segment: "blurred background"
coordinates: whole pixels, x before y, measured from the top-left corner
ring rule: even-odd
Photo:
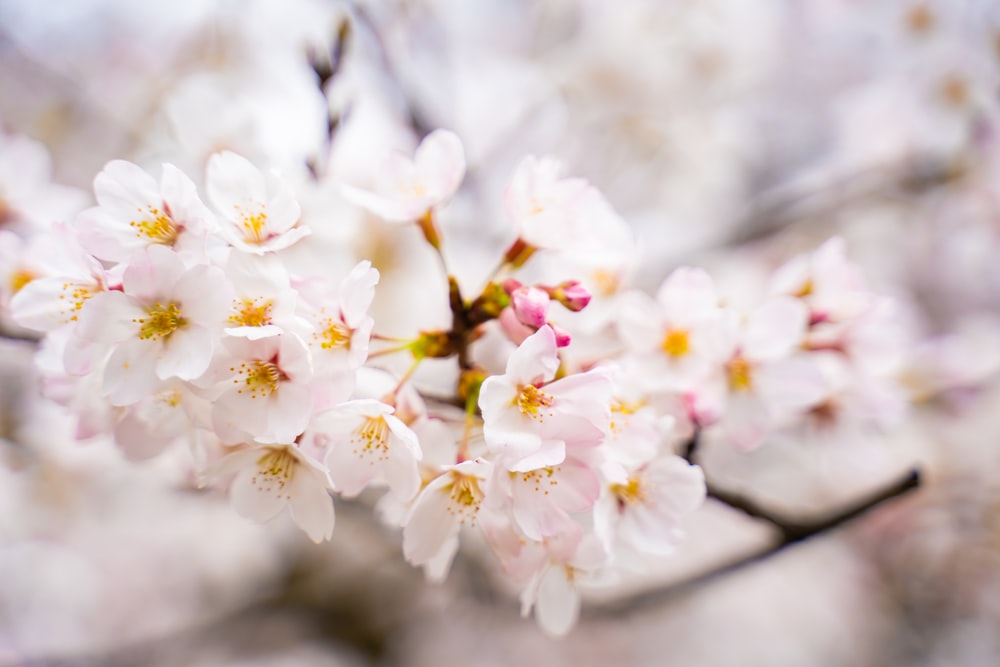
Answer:
[[[401,559],[399,534],[374,521],[369,499],[338,503],[333,543],[314,546],[283,517],[262,527],[240,519],[217,492],[199,489],[179,456],[131,464],[103,437],[76,443],[74,420],[38,396],[34,342],[5,328],[0,360],[0,665],[188,666],[489,665],[993,665],[1000,654],[1000,415],[1000,6],[989,0],[545,0],[224,1],[0,0],[0,223],[27,234],[43,220],[66,219],[92,199],[91,181],[107,161],[121,157],[149,166],[172,161],[200,180],[208,154],[227,147],[300,180],[299,198],[329,251],[312,260],[342,267],[369,256],[385,274],[386,304],[406,293],[391,268],[409,266],[408,245],[359,232],[366,220],[339,200],[332,185],[339,177],[371,178],[384,148],[409,148],[434,127],[454,129],[465,143],[470,172],[443,222],[460,271],[495,262],[504,240],[503,189],[523,154],[552,154],[598,187],[635,232],[638,250],[626,281],[651,290],[681,263],[704,266],[733,295],[793,255],[840,234],[875,290],[896,298],[909,331],[904,383],[913,405],[902,423],[846,443],[774,442],[749,455],[706,444],[703,461],[710,478],[790,516],[808,519],[845,505],[918,465],[923,486],[845,525],[732,572],[689,586],[674,585],[764,548],[775,537],[767,526],[711,501],[689,522],[687,543],[652,576],[588,596],[581,624],[567,639],[553,641],[518,614],[516,595],[501,582],[487,553],[469,544],[445,584],[429,584]]]

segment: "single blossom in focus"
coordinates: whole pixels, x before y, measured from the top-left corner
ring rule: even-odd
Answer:
[[[230,487],[230,501],[240,515],[259,522],[269,521],[287,507],[295,523],[317,544],[332,537],[335,519],[333,501],[330,495],[331,484],[326,469],[293,444],[271,445],[254,445],[229,454],[211,467],[207,474],[214,476],[236,473]]]
[[[499,462],[510,470],[523,472],[560,464],[567,458],[567,448],[595,446],[605,437],[610,417],[608,408],[612,386],[609,374],[600,368],[554,380],[559,364],[556,335],[550,326],[544,326],[528,338],[510,355],[505,374],[488,377],[480,389],[479,404],[482,411],[484,437],[491,452],[499,456]]]
[[[212,215],[199,197],[194,183],[175,166],[164,163],[159,183],[138,165],[122,160],[115,160],[108,163],[95,179],[94,190],[99,205],[80,213],[75,222],[82,245],[97,258],[114,262],[125,262],[136,250],[154,245],[163,245],[181,254],[201,259],[206,255],[206,240],[212,223]]]
[[[418,566],[427,564],[449,550],[462,527],[473,526],[482,507],[486,484],[493,468],[492,462],[481,459],[477,459],[443,467],[443,472],[426,485],[414,502],[405,523],[403,534],[403,550],[406,561]]]
[[[266,176],[246,159],[232,152],[214,154],[208,162],[206,178],[207,197],[220,216],[219,234],[240,251],[258,255],[285,249],[309,234],[312,230],[299,223],[300,207],[290,190],[274,178]]]
[[[218,357],[206,379],[217,382],[213,391],[220,392],[213,402],[212,420],[215,431],[223,442],[234,443],[253,440],[264,443],[291,442],[305,430],[313,410],[313,399],[310,384],[313,378],[313,371],[308,350],[302,340],[294,334],[285,334],[255,340],[233,337],[223,340],[224,351]]]
[[[326,450],[325,460],[336,489],[347,497],[357,496],[369,483],[377,481],[386,483],[394,495],[403,501],[412,499],[420,489],[420,478],[418,466],[422,453],[415,434],[395,415],[392,407],[374,399],[359,399],[346,402],[318,416],[303,439],[313,450]]]
[[[104,389],[113,405],[126,405],[136,402],[153,392],[161,381],[174,377],[186,380],[198,379],[207,369],[212,359],[216,339],[229,298],[230,288],[220,268],[204,265],[187,268],[178,254],[163,246],[154,246],[138,251],[124,270],[121,290],[104,291],[90,298],[81,312],[78,330],[82,339],[111,346],[113,350],[104,373]]]

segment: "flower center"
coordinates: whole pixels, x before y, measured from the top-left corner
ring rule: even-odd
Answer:
[[[690,350],[690,340],[687,330],[672,329],[667,331],[661,344],[662,350],[668,355],[675,358],[681,357],[687,354]]]
[[[351,341],[351,330],[344,323],[329,317],[324,323],[326,326],[317,337],[321,339],[321,344],[322,349],[349,349]]]
[[[373,456],[381,460],[387,460],[389,447],[389,426],[382,415],[372,417],[366,417],[364,421],[352,436],[351,441],[355,446],[354,453],[360,456]]]
[[[525,472],[510,472],[511,479],[516,479],[519,477],[523,484],[533,485],[533,490],[544,495],[549,495],[550,491],[549,487],[558,486],[559,481],[554,474],[562,468],[558,466],[554,467],[547,467]]]
[[[185,326],[187,322],[181,315],[180,307],[174,301],[165,305],[158,302],[147,310],[146,317],[133,320],[136,324],[140,324],[139,339],[156,341],[169,338],[174,331]]]
[[[753,367],[747,360],[740,356],[735,356],[726,366],[726,370],[730,389],[735,392],[750,391],[753,385]]]
[[[266,231],[268,217],[266,212],[260,207],[253,213],[244,210],[241,206],[236,205],[235,208],[241,220],[241,225],[245,239],[248,243],[261,244],[268,240],[269,236]]]
[[[179,234],[178,228],[169,215],[169,211],[165,212],[156,207],[147,205],[148,216],[140,220],[134,220],[129,223],[131,227],[135,229],[139,238],[145,237],[155,244],[172,245],[176,242]],[[138,208],[139,213],[144,213],[143,208]]]
[[[67,321],[78,321],[78,313],[84,304],[94,293],[89,287],[74,283],[67,283],[62,284],[62,292],[59,297],[62,303],[69,302],[68,309],[63,309],[61,313],[69,316]],[[140,323],[144,321],[140,319],[135,322]]]
[[[268,448],[266,452],[257,462],[257,473],[251,477],[251,482],[260,490],[270,492],[283,490],[292,479],[295,473],[296,459],[287,448]]]
[[[552,406],[554,402],[554,397],[541,391],[533,385],[519,385],[519,392],[514,402],[518,407],[523,415],[543,421],[545,414],[540,410]],[[548,416],[553,414],[550,410]]]
[[[270,300],[244,298],[234,301],[233,309],[234,313],[228,318],[228,322],[236,326],[258,327],[267,325],[271,323],[271,313],[274,303]]]
[[[30,282],[35,279],[36,276],[27,270],[21,269],[12,273],[9,278],[9,283],[12,294],[17,292]]]
[[[631,476],[626,484],[612,484],[609,489],[617,501],[620,509],[624,509],[627,506],[635,506],[643,503],[645,499],[645,493],[638,478]]]
[[[460,520],[463,524],[467,518],[473,520],[481,505],[484,494],[479,485],[479,477],[468,475],[453,470],[450,473],[453,480],[442,488],[449,495],[450,502],[448,508],[449,513],[459,515]]]
[[[238,367],[230,367],[230,371],[237,373],[237,377],[233,379],[233,383],[241,383],[241,377],[244,387],[238,388],[237,393],[241,394],[245,391],[249,391],[251,398],[265,398],[276,392],[281,381],[287,378],[276,363],[272,361],[257,361],[244,362]]]

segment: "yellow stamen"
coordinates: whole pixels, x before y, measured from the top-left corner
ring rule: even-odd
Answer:
[[[520,385],[518,394],[513,403],[517,405],[523,415],[543,421],[545,414],[541,409],[551,407],[554,402],[554,397],[541,391],[533,385]],[[552,416],[552,412],[547,412],[548,416]]]
[[[137,210],[145,216],[138,220],[134,220],[129,223],[137,232],[139,238],[145,237],[155,244],[174,245],[179,235],[179,229],[170,216],[169,211],[165,212],[151,205],[146,207],[146,212],[141,207]]]
[[[726,365],[726,369],[728,377],[730,389],[735,392],[746,391],[751,391],[753,384],[753,379],[752,375],[753,367],[747,360],[740,356],[736,356]]]
[[[669,329],[665,335],[661,344],[663,352],[672,357],[678,358],[687,354],[690,350],[690,339],[687,331],[678,329]]]
[[[354,444],[354,453],[362,457],[375,457],[381,461],[388,460],[390,430],[384,416],[367,416],[360,427],[354,431],[350,441]]]
[[[147,310],[145,318],[139,318],[132,321],[141,325],[139,333],[139,339],[157,341],[168,338],[174,331],[185,326],[187,322],[181,315],[180,307],[172,301],[166,305],[157,302]]]
[[[238,326],[258,327],[271,324],[271,313],[274,303],[270,300],[261,300],[258,304],[258,299],[244,298],[234,301],[233,309],[234,313],[228,319],[228,323]]]
[[[257,460],[257,473],[251,477],[252,484],[264,491],[281,491],[291,482],[296,470],[297,460],[287,447],[280,448],[268,448],[265,454]]]
[[[314,335],[314,338],[322,339],[320,345],[322,349],[350,349],[352,331],[347,325],[340,321],[333,318],[328,318],[322,323],[326,327],[318,334]]]
[[[12,273],[9,279],[9,283],[12,294],[17,292],[30,282],[35,279],[35,275],[27,270],[21,269]]]
[[[638,478],[631,477],[626,484],[612,484],[609,489],[615,497],[620,507],[629,506],[635,506],[641,504],[645,501],[645,493]]]

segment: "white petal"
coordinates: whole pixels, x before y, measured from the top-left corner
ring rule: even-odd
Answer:
[[[539,584],[535,609],[535,617],[541,628],[549,634],[557,637],[566,635],[578,620],[580,608],[580,601],[578,592],[568,578],[564,566],[552,566],[543,574]]]
[[[441,549],[449,538],[458,532],[459,525],[455,515],[450,509],[451,500],[448,491],[442,488],[454,478],[449,471],[433,480],[423,491],[415,502],[403,531],[403,550],[406,561],[414,565],[423,565],[432,559]]]
[[[293,520],[301,529],[305,531],[312,541],[318,543],[331,538],[334,528],[335,518],[333,501],[328,492],[325,482],[304,464],[298,464],[292,485],[291,496],[289,503]]]
[[[234,480],[230,489],[230,498],[232,506],[240,515],[259,522],[265,522],[275,517],[287,505],[287,499],[277,486],[266,484],[259,484],[255,481],[259,474],[255,463],[239,472]],[[260,455],[264,456],[264,450],[259,450]]]

